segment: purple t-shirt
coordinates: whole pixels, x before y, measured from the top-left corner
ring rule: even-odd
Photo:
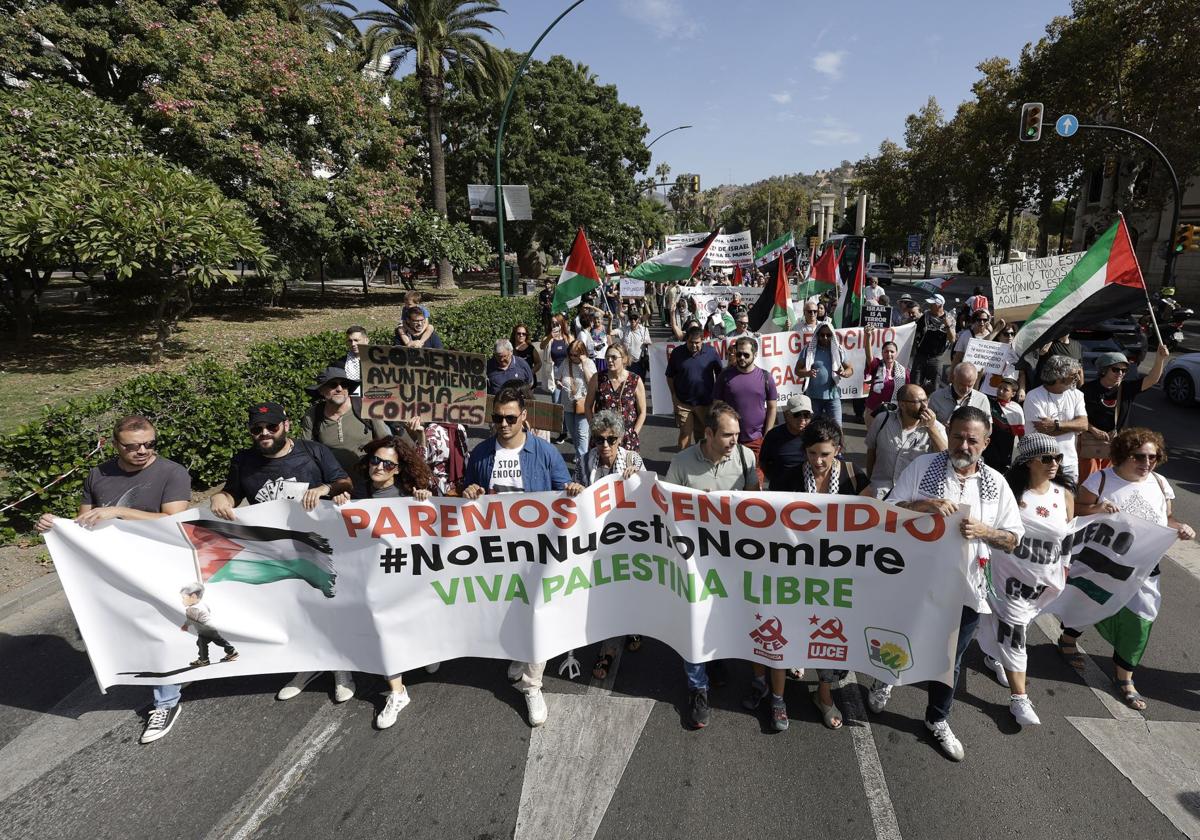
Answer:
[[[761,438],[764,433],[767,399],[773,404],[778,400],[778,392],[772,376],[759,367],[743,374],[734,367],[728,367],[719,375],[714,392],[714,400],[724,400],[735,409],[741,417],[739,440],[743,444]]]

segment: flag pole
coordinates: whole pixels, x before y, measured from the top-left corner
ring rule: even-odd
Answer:
[[[1143,277],[1142,280],[1142,288],[1148,304],[1148,314],[1155,331],[1155,332],[1160,347],[1163,343],[1161,332],[1155,315],[1153,302],[1151,301],[1148,288]],[[1118,211],[1117,214],[1121,222],[1121,226],[1126,235],[1127,242],[1130,246],[1130,250],[1133,251],[1132,244],[1129,240],[1128,231],[1124,223],[1124,217],[1122,212]]]

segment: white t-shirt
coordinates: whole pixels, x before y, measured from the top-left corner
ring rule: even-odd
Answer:
[[[497,445],[491,477],[490,491],[494,493],[523,492],[523,478],[520,461],[520,449],[507,449]]]
[[[875,303],[878,297],[886,293],[882,286],[875,286],[867,285],[864,289],[864,298],[867,303]]]
[[[1086,409],[1083,394],[1075,388],[1070,388],[1060,394],[1052,394],[1044,386],[1040,386],[1027,394],[1024,406],[1024,420],[1027,433],[1035,431],[1034,424],[1039,419],[1057,420],[1063,423],[1082,417],[1086,417]],[[1078,458],[1076,448],[1076,432],[1066,432],[1055,436],[1063,455],[1063,471],[1073,476],[1078,476]]]

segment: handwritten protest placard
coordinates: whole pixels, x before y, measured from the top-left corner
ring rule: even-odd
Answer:
[[[984,375],[979,389],[987,395],[995,395],[1002,376],[1006,374],[1015,374],[1017,357],[1009,343],[970,338],[965,351],[963,361],[974,365]]]
[[[620,295],[622,298],[633,297],[645,297],[645,281],[623,277],[620,280]]]
[[[1054,256],[992,266],[990,270],[993,303],[996,317],[1012,322],[1025,320],[1080,260],[1084,252],[1077,252]]]
[[[891,326],[891,307],[878,304],[867,303],[863,305],[863,325],[879,329],[887,328]]]
[[[487,425],[486,402],[486,356],[442,350],[381,345],[364,346],[361,363],[362,379],[362,401],[364,412],[372,419],[396,422],[417,418],[425,422],[460,423],[466,426]]]

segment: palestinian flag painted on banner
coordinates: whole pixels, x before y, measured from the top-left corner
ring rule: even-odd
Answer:
[[[596,288],[600,285],[600,277],[582,227],[577,233],[567,260],[555,289],[552,304],[552,313],[563,313],[586,292]]]
[[[776,261],[777,269],[775,273],[763,289],[758,299],[747,314],[751,331],[762,333],[783,332],[790,331],[794,320],[791,304],[791,293],[784,261],[780,259]]]
[[[315,533],[213,520],[199,520],[179,523],[183,536],[192,547],[200,581],[204,583],[234,582],[258,585],[293,579],[304,580],[329,598],[334,597],[336,578],[331,547],[325,538]]]
[[[700,242],[675,248],[664,252],[637,266],[625,276],[632,278],[658,283],[677,281],[684,282],[690,280],[699,269],[708,251],[721,229],[717,228]]]
[[[762,269],[789,250],[795,251],[794,233],[789,231],[756,251],[754,258],[754,266]]]
[[[1123,216],[1119,214],[1117,222],[1103,234],[1030,316],[1013,339],[1013,349],[1020,356],[1068,334],[1075,329],[1094,324],[1112,315],[1127,312],[1134,306],[1146,300],[1146,289]]]
[[[860,251],[853,280],[843,285],[840,290],[838,302],[833,315],[834,324],[836,328],[845,328],[856,327],[861,324],[863,300],[865,281],[865,268],[866,260],[865,239]]]

